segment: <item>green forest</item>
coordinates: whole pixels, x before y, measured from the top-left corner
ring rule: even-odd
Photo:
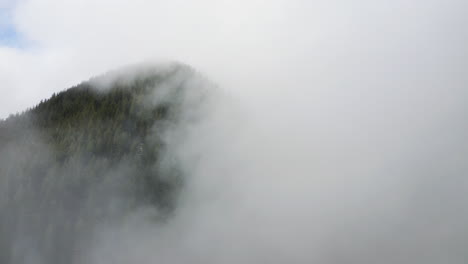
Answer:
[[[138,207],[146,206],[156,210],[154,221],[162,221],[169,216],[176,203],[176,194],[183,184],[181,171],[175,161],[162,163],[162,156],[166,150],[163,136],[167,127],[177,122],[181,93],[185,87],[182,82],[173,81],[179,79],[181,70],[177,67],[167,73],[142,74],[134,77],[129,81],[114,81],[105,89],[99,89],[91,80],[53,95],[25,112],[11,116],[0,122],[0,153],[2,157],[0,164],[0,234],[0,263],[27,262],[25,254],[15,254],[16,242],[27,248],[33,247],[39,250],[48,263],[70,263],[78,258],[80,250],[84,250],[96,226],[122,217]],[[167,83],[171,85],[171,92],[164,101],[154,104],[148,102],[155,91]],[[26,234],[33,237],[22,242]],[[21,230],[24,234],[20,234],[14,230]]]

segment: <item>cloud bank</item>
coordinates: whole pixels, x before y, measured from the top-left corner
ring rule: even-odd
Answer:
[[[466,231],[467,205],[466,158],[468,153],[467,134],[467,64],[466,1],[448,0],[375,2],[371,1],[239,1],[92,1],[24,0],[14,6],[14,25],[27,43],[26,48],[0,47],[1,115],[21,110],[53,92],[112,68],[148,59],[182,60],[205,73],[232,99],[217,99],[210,107],[209,115],[192,127],[173,149],[193,175],[176,218],[163,229],[151,228],[140,218],[128,222],[128,227],[109,228],[90,256],[90,263],[180,262],[211,263],[312,263],[465,263],[468,235]]]

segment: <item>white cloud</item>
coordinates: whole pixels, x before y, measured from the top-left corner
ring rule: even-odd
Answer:
[[[103,71],[130,63],[156,58],[175,59],[194,65],[227,85],[244,85],[254,82],[263,82],[263,86],[283,90],[271,83],[291,82],[290,74],[298,75],[317,88],[318,82],[339,82],[350,87],[355,87],[357,81],[365,81],[359,86],[371,86],[372,77],[384,84],[390,82],[390,73],[399,76],[392,81],[404,81],[443,71],[449,71],[453,66],[461,70],[466,53],[463,44],[467,37],[463,30],[465,22],[462,11],[467,5],[462,1],[396,1],[385,3],[366,1],[351,3],[343,1],[285,1],[281,0],[231,1],[204,0],[200,1],[90,1],[26,0],[17,3],[14,12],[14,26],[28,44],[25,49],[2,48],[1,82],[9,86],[2,85],[2,90],[16,90],[17,103],[7,107],[3,101],[0,116],[23,109],[50,95],[50,91],[57,91]],[[11,74],[10,64],[17,64],[20,69]],[[23,73],[39,75],[40,79],[23,77]],[[18,95],[31,92],[36,95],[26,97]],[[451,79],[456,82],[463,72]],[[45,56],[49,67],[43,67]],[[13,59],[18,55],[23,59]],[[449,64],[442,68],[441,63]]]
[[[32,44],[24,49],[0,47],[0,116],[26,108],[58,91],[102,72],[130,63],[156,58],[173,59],[188,63],[201,70],[240,101],[250,121],[234,146],[228,144],[230,132],[225,130],[223,121],[215,121],[216,132],[205,131],[208,142],[219,140],[202,167],[200,193],[217,184],[209,181],[218,174],[212,164],[222,164],[233,187],[219,187],[240,201],[230,208],[230,197],[222,195],[220,204],[213,203],[199,213],[191,239],[211,239],[216,242],[213,249],[233,258],[236,253],[240,261],[253,259],[244,254],[250,246],[268,253],[266,257],[289,260],[295,256],[298,261],[320,260],[324,263],[339,261],[340,255],[364,263],[391,263],[392,258],[399,263],[440,263],[443,257],[463,257],[458,248],[467,245],[459,224],[466,212],[456,210],[466,198],[466,182],[453,180],[466,172],[467,98],[468,64],[466,0],[369,1],[306,1],[296,0],[214,1],[33,0],[19,2],[14,12],[15,27]],[[234,170],[237,158],[248,164],[239,172]],[[183,240],[196,245],[188,251],[206,252],[207,248],[197,248],[197,241]],[[218,216],[220,226],[213,226],[206,218]],[[227,252],[230,240],[238,242],[233,252]],[[439,239],[446,244],[454,243],[453,248],[437,246]],[[210,259],[225,263],[221,254]],[[232,155],[231,161],[222,161],[222,155]],[[254,221],[254,227],[238,223]],[[449,177],[448,182],[439,181],[439,177]],[[217,227],[221,233],[208,231]],[[240,235],[250,238],[246,243]]]

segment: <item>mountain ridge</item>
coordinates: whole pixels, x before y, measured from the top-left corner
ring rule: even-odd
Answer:
[[[0,217],[0,263],[23,263],[27,253],[14,253],[33,249],[41,254],[44,263],[72,263],[81,256],[76,252],[84,250],[92,240],[97,226],[119,220],[138,208],[147,208],[153,212],[155,221],[163,221],[170,216],[177,203],[177,196],[183,185],[184,175],[176,159],[172,157],[163,135],[174,131],[181,122],[189,90],[193,88],[192,81],[200,76],[188,66],[177,64],[162,68],[146,68],[144,72],[137,71],[129,74],[124,70],[113,71],[110,75],[98,76],[56,94],[24,112],[0,121]]]

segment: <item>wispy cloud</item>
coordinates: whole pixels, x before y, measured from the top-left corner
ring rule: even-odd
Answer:
[[[14,13],[14,28],[36,44],[33,49],[0,48],[0,116],[26,108],[55,91],[65,88],[101,72],[124,65],[153,58],[184,61],[205,73],[234,98],[244,112],[239,120],[225,113],[230,111],[226,104],[217,105],[211,120],[197,127],[181,153],[203,153],[199,167],[193,169],[194,181],[180,217],[162,242],[145,229],[136,238],[138,247],[128,256],[125,242],[115,248],[111,240],[109,252],[123,252],[126,258],[154,260],[154,246],[162,257],[177,263],[198,258],[199,263],[288,263],[463,263],[466,258],[466,179],[468,148],[467,102],[468,64],[467,1],[459,0],[332,1],[270,0],[241,1],[215,0],[190,1],[62,0],[26,0],[19,3]]]

